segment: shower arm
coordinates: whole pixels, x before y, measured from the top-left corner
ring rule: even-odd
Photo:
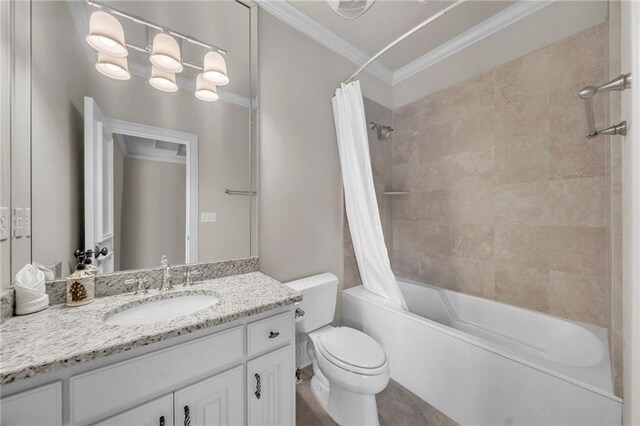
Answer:
[[[343,81],[343,85],[349,83],[365,69],[393,47],[421,29],[440,18],[449,12],[467,1],[468,0],[459,0],[436,13],[407,32],[382,49],[361,66],[349,77]]]

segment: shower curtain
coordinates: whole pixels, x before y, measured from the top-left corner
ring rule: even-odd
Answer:
[[[391,301],[400,308],[406,309],[407,307],[391,268],[383,234],[374,186],[363,102],[359,80],[348,84],[341,84],[332,100],[334,116],[345,195],[346,211],[356,259],[364,288]]]

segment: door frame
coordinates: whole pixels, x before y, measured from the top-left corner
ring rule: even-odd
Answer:
[[[163,141],[186,145],[186,198],[185,233],[186,237],[185,252],[185,263],[193,263],[198,262],[198,144],[198,135],[185,132],[122,120],[107,118],[113,133]]]

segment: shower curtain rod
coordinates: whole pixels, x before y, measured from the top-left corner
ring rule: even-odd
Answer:
[[[443,9],[419,24],[395,40],[377,53],[361,66],[349,77],[343,81],[343,85],[350,82],[366,68],[393,47],[424,27],[435,21],[449,12],[467,1],[468,0],[458,0],[458,1]]]

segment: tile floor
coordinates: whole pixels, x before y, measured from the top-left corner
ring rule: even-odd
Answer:
[[[386,389],[377,396],[378,413],[380,420],[381,426],[415,426],[419,425],[440,426],[455,426],[456,423],[436,409],[397,383],[391,380]],[[301,426],[335,426],[336,424],[324,411],[314,398],[310,388],[310,379],[312,375],[311,367],[306,367],[302,372],[303,383],[297,385],[296,406],[296,425]]]

